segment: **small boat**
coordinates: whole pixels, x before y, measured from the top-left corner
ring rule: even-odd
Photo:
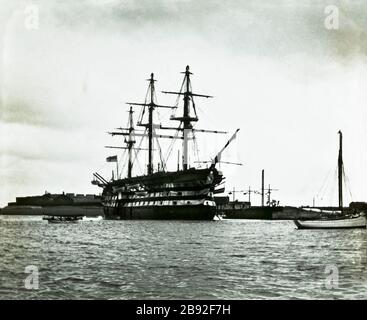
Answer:
[[[222,221],[223,219],[223,215],[219,214],[216,214],[213,219],[215,221]]]
[[[346,210],[343,206],[343,176],[344,172],[342,154],[342,133],[343,132],[339,131],[339,144],[338,167],[338,182],[339,204],[339,210],[329,211],[325,211],[313,208],[307,210],[310,212],[318,212],[321,218],[314,220],[293,220],[298,229],[338,229],[361,228],[366,228],[367,223],[366,218],[366,213],[362,210],[353,210],[349,208]],[[301,209],[305,211],[305,208]]]
[[[48,221],[48,223],[76,223],[83,218],[81,217],[83,216],[44,216],[43,219],[44,220]]]
[[[298,229],[337,229],[360,228],[366,228],[366,217],[364,213],[359,214],[345,215],[341,217],[337,218],[330,218],[315,220],[294,220],[295,223]]]
[[[90,217],[84,216],[82,219],[83,223],[85,221],[99,221],[103,220],[103,217],[102,216]]]

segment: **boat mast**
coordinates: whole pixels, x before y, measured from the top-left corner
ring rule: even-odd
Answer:
[[[132,160],[132,155],[133,145],[135,144],[135,140],[133,138],[133,133],[134,129],[133,122],[133,111],[131,106],[130,105],[129,114],[129,140],[125,141],[127,143],[128,153],[128,178],[131,178],[132,176],[132,169],[133,165]]]
[[[184,94],[184,99],[183,120],[183,170],[187,170],[188,168],[188,130],[192,129],[192,126],[190,116],[190,99],[189,95],[190,91],[190,76],[191,72],[189,70],[189,66],[186,66],[185,76],[186,80],[186,90]]]
[[[261,188],[261,206],[264,207],[264,169],[262,169],[262,173]]]
[[[338,133],[339,135],[339,146],[338,165],[338,187],[339,203],[339,207],[342,211],[343,207],[343,189],[342,185],[343,181],[343,167],[342,148],[342,140],[343,138],[342,133],[339,129]]]
[[[268,195],[268,200],[267,201],[269,207],[271,204],[271,192],[270,183],[268,186],[267,197]]]
[[[154,86],[154,82],[157,80],[154,80],[154,75],[152,72],[149,80],[150,92],[150,103],[148,107],[148,111],[149,115],[148,120],[148,161],[147,173],[152,175],[153,171],[153,120],[153,113],[155,104],[154,103],[154,93],[155,89]]]

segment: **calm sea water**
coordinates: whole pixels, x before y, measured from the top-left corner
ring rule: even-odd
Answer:
[[[286,299],[290,298],[335,299],[367,299],[367,230],[296,230],[291,221],[269,221],[229,220],[205,222],[161,221],[107,221],[81,222],[77,224],[48,224],[39,217],[0,217],[0,298],[5,299],[151,299]],[[28,275],[24,269],[32,264],[39,269],[39,289],[25,289],[24,281]]]

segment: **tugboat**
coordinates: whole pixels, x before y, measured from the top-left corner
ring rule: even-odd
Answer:
[[[144,103],[126,103],[130,106],[128,128],[118,128],[118,132],[110,132],[111,136],[120,135],[125,137],[125,147],[106,146],[127,150],[127,178],[119,178],[117,172],[117,179],[107,180],[97,173],[93,173],[95,178],[92,183],[103,188],[102,199],[105,219],[141,219],[178,220],[212,220],[216,214],[216,206],[213,194],[223,192],[223,188],[217,189],[224,179],[222,172],[215,167],[221,160],[221,155],[224,150],[236,137],[239,128],[206,168],[189,167],[189,141],[195,141],[195,133],[203,132],[224,134],[228,132],[193,128],[198,119],[194,98],[212,98],[211,96],[199,94],[192,92],[191,82],[190,78],[192,74],[188,65],[183,73],[184,77],[180,91],[176,92],[168,91],[162,93],[178,95],[175,106],[158,105],[156,102],[154,73],[150,76],[147,96]],[[157,172],[153,167],[153,140],[155,143],[155,147],[160,151],[159,139],[182,140],[182,166],[178,165],[176,171],[168,171],[167,166],[160,153],[160,161]],[[178,121],[179,125],[175,127],[167,127],[154,123],[154,111],[159,108],[173,109],[170,120]],[[147,171],[145,175],[132,176],[133,165],[139,151],[148,151],[148,158]],[[140,131],[134,128],[132,106],[142,106],[141,115],[137,124],[145,129]],[[140,148],[141,143],[136,147],[136,137],[148,138],[148,149]],[[156,130],[173,130],[176,134],[160,134]],[[107,158],[107,161],[117,162],[117,156]],[[179,107],[180,97],[183,97],[183,106]],[[183,110],[182,114],[178,114],[179,110]],[[147,119],[143,118],[147,113]]]
[[[339,129],[339,144],[338,167],[338,189],[339,205],[339,209],[337,210],[320,211],[319,214],[320,218],[315,220],[293,220],[298,229],[335,229],[358,228],[366,228],[366,216],[364,210],[358,210],[351,208],[349,209],[343,208],[343,180],[344,170],[342,150],[342,140],[343,136],[341,131]],[[315,211],[314,209],[310,209],[309,212]]]

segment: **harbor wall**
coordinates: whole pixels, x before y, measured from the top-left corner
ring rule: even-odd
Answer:
[[[278,210],[273,212],[272,215],[272,219],[275,220],[289,220],[300,219],[305,220],[316,219],[320,217],[319,213],[312,212],[304,210],[301,208],[289,206],[284,206],[286,207],[282,207],[282,210]]]
[[[63,215],[67,216],[68,215],[73,216],[77,215],[94,216],[103,216],[103,207],[99,206],[46,206],[42,207],[38,206],[7,206],[0,211],[0,215]]]
[[[303,220],[316,219],[320,217],[320,214],[317,212],[312,212],[295,207],[289,206],[281,207],[283,206],[273,206],[275,207],[267,206],[262,207],[251,207],[239,209],[232,209],[222,210],[217,213],[223,214],[225,219],[250,219],[273,220],[288,220],[301,219]]]

